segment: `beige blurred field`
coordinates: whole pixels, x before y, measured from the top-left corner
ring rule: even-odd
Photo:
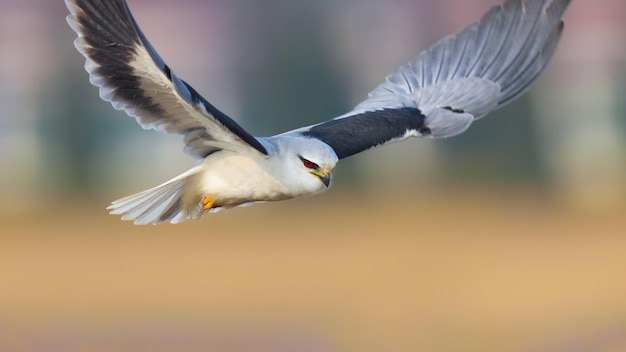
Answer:
[[[176,226],[167,225],[138,227],[106,214],[104,201],[62,202],[29,214],[2,218],[0,242],[0,351],[469,351],[626,351],[626,222],[625,209],[595,214],[573,210],[534,192],[494,192],[485,194],[477,193],[381,194],[337,193],[306,199],[237,209]]]

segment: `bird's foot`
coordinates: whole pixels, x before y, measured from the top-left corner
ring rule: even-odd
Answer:
[[[202,207],[204,211],[209,210],[213,208],[214,206],[214,201],[208,196],[207,196],[203,199],[202,203]]]

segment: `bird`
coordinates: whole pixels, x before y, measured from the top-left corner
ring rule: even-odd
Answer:
[[[190,219],[198,219],[207,213],[260,202],[284,200],[321,193],[329,188],[335,167],[340,160],[372,148],[413,137],[444,138],[461,134],[475,121],[519,97],[542,73],[552,58],[564,29],[563,17],[572,0],[508,0],[491,8],[479,20],[440,40],[391,74],[349,112],[326,121],[267,137],[255,137],[200,95],[192,86],[177,76],[156,51],[138,25],[125,0],[64,0],[70,13],[66,20],[77,35],[73,45],[85,58],[85,68],[92,84],[99,88],[100,97],[134,118],[144,128],[183,136],[184,151],[199,160],[195,166],[158,186],[112,202],[109,211],[139,225],[168,222],[174,224]]]

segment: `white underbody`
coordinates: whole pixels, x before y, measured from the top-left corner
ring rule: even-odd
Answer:
[[[270,165],[275,164],[271,159],[260,157],[256,158],[227,151],[221,151],[211,155],[202,161],[194,175],[190,176],[184,191],[184,203],[189,206],[199,205],[205,197],[209,197],[216,207],[231,207],[246,203],[258,201],[269,201],[282,200],[295,197],[302,194],[294,194],[281,179],[280,175],[272,174]]]
[[[109,208],[112,214],[121,214],[125,220],[132,220],[138,224],[157,223],[165,221],[176,223],[189,219],[197,219],[207,212],[230,208],[245,204],[263,201],[275,201],[316,194],[326,190],[327,186],[313,173],[304,167],[298,155],[320,152],[320,144],[325,153],[331,153],[332,149],[318,141],[308,139],[299,143],[306,147],[299,153],[275,153],[270,156],[255,152],[248,152],[221,150],[209,155],[193,168],[170,180],[156,187],[115,201]],[[291,150],[283,144],[293,143],[294,137],[274,137],[271,143],[279,150]],[[331,170],[336,162],[335,154],[329,157],[332,164],[323,166]]]

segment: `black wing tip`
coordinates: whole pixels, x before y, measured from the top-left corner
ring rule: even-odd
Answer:
[[[137,48],[140,44],[136,31],[132,29],[126,8],[119,6],[120,2],[86,2],[82,0],[65,0],[70,13],[67,20],[71,28],[77,33],[78,37],[74,42],[77,49],[82,54],[93,64],[95,73],[100,69],[113,71],[105,72],[101,77],[109,77],[113,72],[124,71],[128,71],[131,63],[136,54]],[[118,6],[110,6],[114,3]]]
[[[85,67],[91,77],[90,82],[100,88],[100,98],[111,103],[115,109],[123,109],[135,116],[132,109],[141,107],[141,110],[157,116],[164,111],[156,104],[152,100],[141,87],[141,78],[135,72],[131,62],[137,59],[137,53],[142,44],[138,30],[125,1],[121,0],[97,1],[75,0],[64,0],[70,12],[67,18],[68,23],[78,36],[74,42],[75,47],[86,59]]]
[[[99,1],[71,0],[66,0],[66,5],[71,14],[67,17],[71,27],[81,36],[85,37],[88,44],[95,47],[115,44],[121,46],[125,46],[131,48],[136,46],[140,41],[134,21],[125,1],[121,0]]]

